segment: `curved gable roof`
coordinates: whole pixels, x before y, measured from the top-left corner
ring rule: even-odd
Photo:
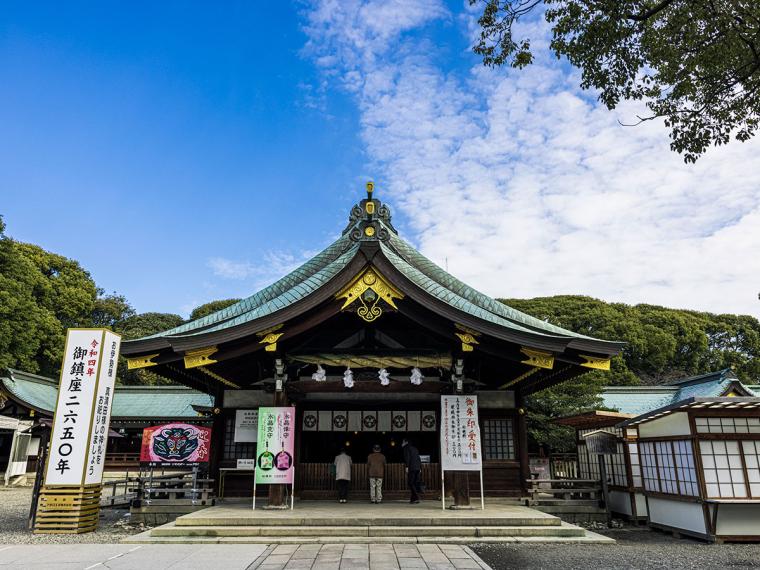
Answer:
[[[398,236],[392,224],[389,208],[377,200],[371,200],[375,205],[372,215],[364,216],[367,199],[352,208],[348,225],[339,238],[322,252],[270,286],[239,302],[207,316],[154,335],[122,343],[122,353],[126,355],[145,353],[164,347],[174,346],[177,351],[203,346],[203,336],[226,331],[224,341],[245,336],[272,325],[268,319],[282,310],[296,306],[329,285],[333,289],[344,286],[354,275],[340,274],[363,251],[368,260],[379,254],[400,274],[422,293],[449,306],[460,314],[511,335],[522,335],[527,346],[533,345],[561,351],[568,347],[609,355],[617,354],[623,343],[595,339],[551,324],[516,310],[470,287],[435,264]],[[256,323],[261,319],[262,325],[256,329]],[[213,338],[221,338],[217,333]]]

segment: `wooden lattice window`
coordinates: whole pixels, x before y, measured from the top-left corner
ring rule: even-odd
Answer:
[[[513,420],[508,418],[506,419],[488,419],[484,420],[484,460],[510,460],[515,459],[515,448],[513,428]]]
[[[246,459],[255,458],[256,448],[256,443],[234,443],[235,421],[235,417],[228,417],[225,422],[223,453],[223,459]]]

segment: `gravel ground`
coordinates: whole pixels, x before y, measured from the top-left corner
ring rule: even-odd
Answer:
[[[598,570],[651,569],[687,569],[760,568],[760,544],[710,544],[686,538],[676,539],[661,532],[631,527],[597,532],[618,540],[617,545],[531,544],[475,544],[470,546],[479,556],[495,570],[515,568],[526,569]]]
[[[6,488],[0,486],[0,545],[15,544],[116,543],[127,536],[140,532],[146,528],[132,528],[127,524],[129,520],[128,509],[102,509],[100,513],[100,522],[96,532],[77,535],[34,535],[27,528],[27,523],[32,494],[31,487]]]

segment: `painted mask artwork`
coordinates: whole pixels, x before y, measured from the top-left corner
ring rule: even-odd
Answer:
[[[185,460],[196,450],[199,444],[197,431],[191,429],[175,428],[163,429],[162,431],[153,437],[153,453],[162,458],[169,460]]]
[[[141,450],[140,461],[154,466],[161,465],[192,465],[209,461],[211,434],[211,428],[183,423],[171,423],[144,429]]]

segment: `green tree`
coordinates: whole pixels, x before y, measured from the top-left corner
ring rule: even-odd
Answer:
[[[4,235],[4,224],[0,238],[0,365],[18,368],[51,376],[55,376],[59,370],[64,343],[66,328],[92,326],[92,315],[97,294],[97,290],[91,276],[75,261],[47,251],[35,245],[16,242]]]
[[[596,396],[605,385],[662,384],[687,376],[728,368],[732,368],[740,379],[748,383],[756,383],[760,377],[760,321],[748,315],[719,315],[703,312],[673,309],[651,305],[629,305],[618,303],[609,303],[583,296],[556,296],[540,298],[504,300],[506,304],[536,317],[577,332],[609,340],[620,340],[626,343],[620,355],[612,359],[610,373],[595,371],[529,397],[526,402],[529,424],[529,433],[534,443],[547,445],[561,451],[572,446],[572,432],[554,424],[553,419],[600,407],[601,402]]]
[[[104,327],[116,330],[124,320],[136,315],[134,308],[130,305],[125,296],[120,295],[115,292],[111,294],[105,294],[104,290],[98,289],[98,297],[95,302],[92,314],[92,324],[96,327]]]
[[[5,224],[0,217],[0,368],[15,367],[34,372],[49,372],[55,368],[55,363],[63,349],[63,338],[60,323],[53,312],[40,305],[37,296],[46,290],[45,279],[36,269],[33,263],[19,252],[14,242],[4,234]]]
[[[232,298],[234,299],[228,299],[212,301],[196,307],[190,314],[190,320],[196,320],[228,307],[240,301],[240,299]]]
[[[543,15],[553,31],[550,48],[558,58],[565,57],[581,71],[581,87],[598,89],[600,101],[612,110],[623,100],[644,100],[650,112],[639,121],[663,118],[670,132],[672,150],[682,153],[686,162],[693,162],[712,145],[727,144],[732,137],[743,142],[754,136],[760,121],[760,3],[752,0],[536,0],[483,0],[484,10],[479,19],[481,31],[474,49],[488,66],[510,65],[521,69],[533,61],[530,38],[514,36],[514,24],[544,8]]]
[[[184,319],[177,314],[149,312],[138,314],[133,314],[116,324],[114,331],[122,335],[122,340],[132,340],[162,332],[183,324]],[[121,385],[144,385],[167,384],[171,383],[166,379],[151,372],[149,368],[143,369],[129,370],[125,358],[120,356],[117,374],[117,379]]]
[[[47,251],[36,245],[17,242],[5,235],[5,224],[0,217],[0,367],[13,367],[53,377],[57,376],[62,360],[66,329],[73,327],[104,327],[115,328],[118,323],[135,312],[124,297],[116,293],[105,295],[102,289],[97,288],[91,276],[77,261]]]

